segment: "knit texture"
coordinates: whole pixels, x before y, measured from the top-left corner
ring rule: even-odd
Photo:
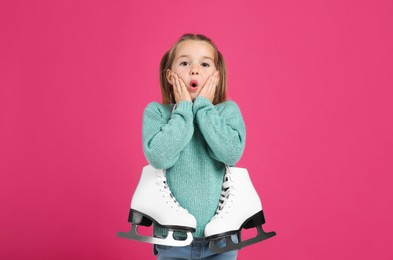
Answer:
[[[229,101],[214,105],[207,99],[203,97],[197,97],[194,102],[186,101],[179,102],[172,113],[174,104],[165,105],[155,102],[150,103],[145,109],[143,117],[143,146],[146,159],[156,169],[166,169],[166,176],[169,187],[178,202],[197,219],[197,227],[194,237],[203,237],[205,226],[215,214],[219,201],[225,169],[225,165],[234,166],[239,161],[244,150],[246,133],[243,119],[239,108],[235,102]],[[166,236],[165,230],[156,226],[154,234]]]

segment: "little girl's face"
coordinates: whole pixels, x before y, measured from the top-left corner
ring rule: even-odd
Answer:
[[[208,43],[204,41],[194,40],[187,40],[178,44],[176,51],[175,58],[172,64],[171,70],[179,76],[183,81],[193,101],[196,98],[209,77],[217,70],[214,61],[214,48]],[[173,85],[169,70],[167,74],[168,81]]]

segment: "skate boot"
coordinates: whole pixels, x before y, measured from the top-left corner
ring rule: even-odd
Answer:
[[[186,246],[192,243],[193,237],[191,232],[195,232],[196,226],[196,220],[194,216],[190,214],[187,210],[181,207],[172,194],[166,182],[165,171],[160,169],[156,169],[150,165],[146,165],[143,169],[141,177],[132,199],[128,222],[129,221],[132,225],[130,232],[120,232],[116,235],[120,237],[155,244],[171,246]],[[139,225],[146,226],[150,226],[153,224],[168,229],[168,235],[164,238],[152,237],[139,235],[137,231]],[[186,232],[187,238],[180,240],[173,237],[173,231]]]
[[[242,249],[240,248],[262,241],[277,234],[274,232],[267,232],[263,231],[262,226],[265,222],[262,206],[258,195],[249,177],[247,170],[243,168],[231,167],[227,167],[224,179],[222,192],[218,208],[215,215],[206,226],[204,232],[206,239],[210,241],[209,246],[212,251],[218,253],[222,253],[233,250]],[[247,229],[256,227],[258,234],[254,237],[241,242],[241,228]],[[226,243],[225,247],[217,247],[216,241],[225,237]],[[237,235],[239,239],[239,243],[234,243],[231,238],[232,235]]]

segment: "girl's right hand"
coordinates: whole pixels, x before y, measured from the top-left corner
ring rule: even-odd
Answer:
[[[173,84],[174,95],[175,97],[176,103],[178,103],[181,101],[188,101],[192,102],[191,96],[190,95],[182,79],[178,77],[178,76],[176,73],[172,72]]]

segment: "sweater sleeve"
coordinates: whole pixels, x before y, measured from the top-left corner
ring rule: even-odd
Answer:
[[[246,135],[245,126],[240,110],[236,103],[231,101],[227,101],[219,105],[215,106],[207,99],[203,97],[197,97],[194,102],[193,108],[195,116],[195,120],[208,145],[208,149],[210,156],[214,159],[222,162],[230,166],[234,166],[240,159],[245,147],[245,139]]]
[[[167,169],[173,166],[179,158],[180,153],[190,141],[194,131],[192,107],[192,102],[184,101],[180,101],[168,120],[168,112],[164,110],[161,104],[154,102],[150,103],[144,110],[143,121],[142,137],[144,153],[147,160],[152,166],[158,169]]]

